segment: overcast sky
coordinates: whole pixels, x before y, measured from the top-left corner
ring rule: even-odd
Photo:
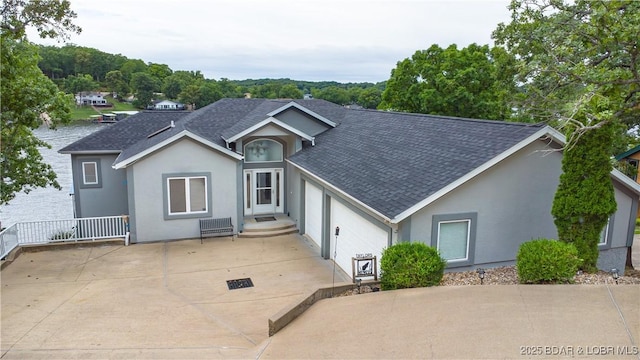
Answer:
[[[208,79],[226,78],[236,80],[266,78],[286,78],[311,81],[376,82],[387,80],[398,61],[409,57],[417,50],[426,49],[434,43],[444,47],[455,44],[462,48],[472,43],[492,45],[491,34],[499,22],[509,22],[508,0],[237,0],[120,0],[102,1],[70,0],[72,8],[78,15],[75,23],[83,28],[82,34],[71,36],[70,43],[149,62],[167,64],[173,70],[200,70]],[[31,33],[30,39],[37,43],[62,46],[54,42],[45,42]]]

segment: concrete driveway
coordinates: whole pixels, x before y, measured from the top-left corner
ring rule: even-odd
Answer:
[[[255,358],[268,336],[268,318],[316,288],[332,283],[333,268],[331,262],[321,259],[314,245],[297,235],[269,238],[247,239],[218,238],[205,240],[203,245],[197,240],[132,245],[127,247],[114,245],[23,253],[1,272],[1,350],[3,359],[28,358]],[[226,280],[251,278],[254,287],[229,290]],[[345,281],[339,272],[335,282]]]
[[[204,246],[197,240],[137,245],[91,247],[23,254],[1,272],[1,350],[3,359],[204,359],[227,358],[259,359],[338,358],[525,359],[591,358],[606,359],[640,359],[640,285],[527,285],[438,287],[381,292],[322,300],[274,336],[268,338],[268,318],[317,288],[332,284],[332,262],[321,259],[313,245],[297,234],[274,238],[240,239],[223,238],[206,240]],[[225,280],[252,278],[254,287],[229,291]],[[339,272],[335,284],[345,280]]]

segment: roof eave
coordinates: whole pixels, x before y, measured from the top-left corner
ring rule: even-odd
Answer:
[[[412,215],[416,212],[425,207],[484,172],[533,142],[542,138],[550,138],[554,141],[564,145],[564,136],[556,130],[549,126],[545,126],[538,131],[519,142],[515,145],[486,162],[465,175],[454,181],[443,188],[407,209],[394,217],[391,221],[393,223],[399,223]]]
[[[298,169],[306,175],[312,178],[319,183],[335,192],[357,204],[378,217],[384,222],[388,224],[392,223],[392,220],[387,216],[367,205],[356,198],[350,195],[344,191],[331,184],[319,176],[315,174],[303,167],[293,162],[288,159],[284,160],[293,166]]]
[[[290,126],[283,122],[273,117],[270,117],[250,127],[228,138],[223,138],[224,142],[230,143],[234,142],[243,137],[271,123],[281,127],[286,130],[308,141],[314,141],[314,137],[307,134],[295,128]]]
[[[115,163],[112,167],[117,170],[125,168],[131,164],[144,157],[155,152],[176,141],[185,137],[190,138],[233,158],[237,160],[243,160],[243,156],[224,147],[214,143],[206,139],[187,130],[182,130],[182,131],[134,155]]]
[[[83,150],[79,151],[69,150],[60,150],[57,152],[61,154],[80,155],[98,155],[113,154],[117,154],[121,153],[121,150]]]
[[[301,105],[300,105],[293,101],[292,101],[287,104],[267,114],[268,116],[272,117],[288,109],[293,107],[319,120],[323,122],[332,127],[336,127],[337,125],[336,123],[330,120],[323,116],[312,111]]]

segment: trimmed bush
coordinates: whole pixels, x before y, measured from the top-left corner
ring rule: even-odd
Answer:
[[[517,270],[520,283],[563,283],[572,282],[575,275],[582,261],[578,256],[578,252],[574,244],[547,239],[537,239],[522,244],[517,255]]]
[[[387,248],[383,251],[381,259],[381,289],[388,290],[407,288],[424,287],[438,285],[442,279],[446,263],[435,248],[428,246],[423,243],[416,243],[402,242]]]

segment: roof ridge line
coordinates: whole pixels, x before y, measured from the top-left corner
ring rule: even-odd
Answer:
[[[542,122],[536,123],[532,123],[514,122],[506,120],[477,119],[472,118],[451,116],[446,115],[428,114],[417,113],[397,111],[384,110],[370,109],[357,109],[345,108],[346,110],[353,111],[371,112],[380,113],[387,113],[417,117],[425,117],[438,118],[462,121],[475,122],[481,122],[495,124],[507,124],[516,126],[533,127],[542,127],[546,125]]]

